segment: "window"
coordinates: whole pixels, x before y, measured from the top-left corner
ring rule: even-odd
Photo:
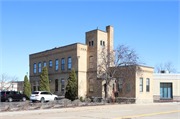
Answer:
[[[91,46],[91,42],[89,42],[89,46]]]
[[[102,41],[100,41],[100,45],[102,46]]]
[[[41,73],[41,63],[39,63],[39,73]]]
[[[163,98],[167,99],[171,99],[172,97],[172,83],[160,83],[160,98],[163,99],[161,98],[165,99]]]
[[[33,85],[33,90],[36,91],[36,82],[34,80]]]
[[[47,66],[46,65],[46,62],[44,60],[43,67]]]
[[[58,58],[55,62],[55,70],[58,70]]]
[[[55,82],[55,91],[58,91],[58,79],[56,79]]]
[[[105,42],[103,40],[103,46],[105,46]]]
[[[149,85],[150,81],[149,83],[149,78],[147,78],[146,81],[146,92],[149,92]]]
[[[123,78],[119,78],[118,81],[118,90],[121,94],[122,93],[123,83]]]
[[[89,92],[93,92],[93,84],[89,84]]]
[[[131,91],[131,83],[127,83],[127,90],[128,92]]]
[[[143,78],[140,78],[140,92],[143,92]]]
[[[93,67],[93,56],[90,56],[89,59],[89,68],[92,69]]]
[[[52,60],[50,60],[49,63],[49,67],[52,67]]]
[[[61,70],[65,70],[65,59],[63,57],[61,60]]]
[[[61,91],[64,91],[64,81],[66,80],[62,79],[61,80]]]
[[[106,92],[106,84],[104,84],[104,92]]]
[[[93,45],[93,40],[92,42],[92,47]]]
[[[71,69],[71,57],[69,57],[68,60],[68,69]]]
[[[36,62],[34,65],[34,73],[36,73]]]

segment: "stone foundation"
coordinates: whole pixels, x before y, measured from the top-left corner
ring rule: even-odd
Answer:
[[[159,100],[168,100],[168,99],[160,99],[160,95],[153,95],[153,99],[154,101],[159,101]],[[180,101],[180,96],[173,96],[173,99],[172,99],[173,101]],[[171,100],[171,99],[170,100]]]

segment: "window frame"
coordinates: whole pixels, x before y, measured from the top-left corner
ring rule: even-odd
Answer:
[[[62,58],[61,61],[61,70],[65,70],[65,58]],[[64,62],[63,63],[63,61],[64,61]]]
[[[104,40],[102,46],[105,46],[105,42]]]
[[[71,62],[72,64],[72,58],[70,57],[68,57],[68,69],[71,69],[72,67]],[[70,58],[70,63],[69,61]],[[70,67],[69,68],[69,66],[70,66]]]
[[[65,90],[65,79],[61,79],[61,91],[64,92]]]
[[[92,40],[91,43],[92,47],[94,44],[94,42]]]
[[[46,65],[46,61],[43,62],[43,67],[47,66]]]
[[[140,80],[139,80],[139,90],[140,92],[143,92],[143,78],[140,78]],[[142,80],[142,85],[141,85],[141,80]],[[141,87],[142,87],[142,88]],[[142,89],[142,90],[141,90]]]
[[[101,39],[100,44],[102,47],[102,41]]]
[[[38,65],[38,73],[41,73],[41,62],[39,62]]]
[[[55,79],[55,91],[58,91],[58,79]]]
[[[52,67],[52,60],[50,60],[49,63],[49,67]]]
[[[148,78],[146,78],[146,92],[150,92],[150,79]],[[148,82],[148,83],[147,84],[147,82]]]
[[[36,70],[37,66],[35,62],[34,65],[34,73],[35,75],[37,68]]]
[[[55,61],[55,70],[58,71],[59,67],[59,60],[57,58]]]
[[[122,91],[123,87],[123,78],[121,76],[118,80],[118,90],[121,94],[123,90]]]
[[[89,42],[89,46],[91,46],[91,42]]]
[[[93,84],[89,84],[89,92],[93,92],[94,91],[94,87]],[[92,89],[92,90],[91,91],[91,89]]]

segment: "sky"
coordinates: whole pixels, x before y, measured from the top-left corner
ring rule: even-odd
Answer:
[[[125,1],[118,0],[112,1],[95,0],[91,1],[70,1],[54,0],[50,1],[46,0],[45,1],[41,0],[37,1],[33,0],[15,1],[17,0],[1,0],[0,3],[0,74],[4,73],[10,76],[17,76],[20,81],[24,80],[24,76],[28,73],[29,76],[29,55],[35,53],[47,50],[59,46],[59,47],[79,42],[80,43],[85,43],[85,32],[93,30],[98,28],[104,31],[106,30],[106,26],[111,25],[114,27],[114,50],[119,45],[123,44],[131,48],[135,49],[145,66],[155,67],[155,65],[161,63],[163,64],[169,61],[173,62],[173,67],[180,73],[180,23],[179,15],[180,8],[180,3],[178,0],[162,1],[164,0],[155,1],[157,0]]]

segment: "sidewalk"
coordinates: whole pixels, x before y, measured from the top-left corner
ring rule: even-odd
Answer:
[[[148,104],[118,104],[106,105],[90,106],[74,107],[61,108],[57,109],[40,109],[34,110],[20,111],[6,112],[2,112],[0,113],[0,117],[8,116],[23,115],[36,114],[51,113],[60,113],[70,111],[78,111],[91,110],[95,110],[109,108],[107,109],[122,107],[129,105],[130,106],[148,105],[166,105],[171,104],[180,105],[180,103],[150,103]]]

